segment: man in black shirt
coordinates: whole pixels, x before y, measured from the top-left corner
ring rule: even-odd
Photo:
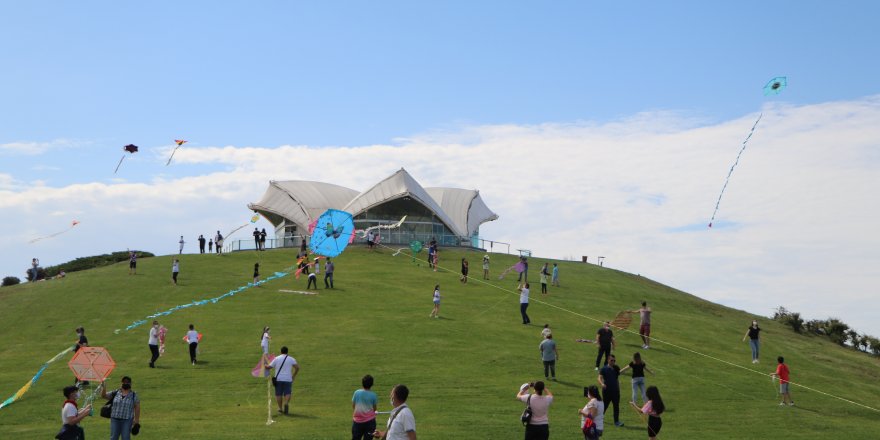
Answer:
[[[76,329],[76,331],[78,337],[75,345],[73,348],[74,353],[78,351],[81,347],[86,347],[89,345],[88,340],[84,333],[84,327],[80,327]],[[79,382],[75,377],[75,384],[79,385],[80,384],[84,386],[89,385],[88,381]]]
[[[205,245],[206,241],[202,234],[198,238],[200,253],[203,254],[205,253]]]
[[[613,413],[615,426],[621,427],[625,425],[619,421],[619,410],[620,392],[619,381],[620,369],[616,364],[615,356],[611,355],[607,357],[608,364],[601,368],[598,381],[602,388],[603,400],[605,404],[604,412],[607,412],[609,406],[614,405]]]
[[[616,343],[613,334],[613,332],[610,328],[610,322],[606,321],[601,329],[599,329],[596,336],[596,342],[599,347],[595,366],[595,370],[599,370],[600,364],[603,354],[605,355],[605,362],[601,365],[607,365],[609,356],[610,356],[612,348],[616,348]]]

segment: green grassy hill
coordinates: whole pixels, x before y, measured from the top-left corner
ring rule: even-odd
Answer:
[[[769,378],[747,371],[772,372],[776,355],[784,355],[792,370],[792,381],[875,407],[880,406],[880,361],[814,337],[800,335],[763,318],[762,364],[752,366],[748,344],[740,341],[753,315],[714,304],[635,275],[573,262],[559,262],[562,285],[543,298],[536,282],[532,285],[531,326],[521,325],[514,273],[499,282],[497,273],[515,262],[514,256],[493,254],[491,281],[481,283],[480,253],[443,251],[441,265],[457,271],[461,257],[470,258],[474,280],[463,286],[455,273],[434,272],[386,249],[374,253],[354,246],[337,259],[336,288],[308,296],[278,290],[305,290],[306,278],[285,277],[212,304],[181,310],[159,320],[170,329],[168,349],[155,370],[148,368],[147,325],[125,332],[127,324],[179,304],[218,296],[249,281],[254,262],[260,261],[263,275],[292,266],[294,250],[181,256],[180,287],[170,285],[171,256],[142,259],[136,276],[129,276],[126,263],[70,274],[66,279],[0,288],[0,402],[15,392],[50,358],[75,341],[74,327],[83,325],[92,345],[107,347],[118,365],[109,382],[116,385],[122,375],[130,375],[142,401],[142,439],[338,439],[350,436],[351,396],[365,373],[375,376],[381,411],[389,409],[388,392],[395,383],[408,384],[419,439],[514,439],[523,436],[518,419],[523,405],[513,399],[521,383],[543,377],[538,347],[542,324],[550,323],[559,346],[558,381],[547,386],[557,396],[550,412],[552,438],[581,438],[576,410],[585,404],[581,387],[596,382],[594,346],[573,342],[578,337],[592,338],[600,325],[594,319],[608,319],[647,300],[654,310],[653,333],[658,339],[745,367],[739,368],[659,342],[646,352],[636,334],[617,332],[617,357],[626,362],[638,350],[657,373],[647,383],[659,386],[667,406],[661,438],[689,439],[812,438],[834,435],[850,439],[880,438],[880,413],[793,386],[794,408],[780,408]],[[0,439],[41,439],[53,437],[60,425],[61,388],[73,382],[66,358],[50,366],[36,385],[21,400],[0,411]],[[259,356],[259,335],[264,324],[272,327],[272,352],[286,344],[303,368],[294,387],[292,415],[279,417],[268,427],[266,382],[249,375]],[[637,414],[623,407],[623,429],[606,424],[605,439],[643,439],[646,434]],[[205,335],[200,348],[200,365],[190,366],[186,346],[180,339],[191,322]],[[82,422],[89,439],[109,435],[108,420],[95,416]],[[429,319],[433,285],[440,283],[443,296],[441,319]],[[622,401],[628,401],[629,379],[621,377]],[[532,258],[531,276],[536,281],[541,258]]]

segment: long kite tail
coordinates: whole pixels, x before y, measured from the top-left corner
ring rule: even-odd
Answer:
[[[514,265],[504,270],[499,276],[499,280],[503,279],[504,277],[516,267],[516,265]]]
[[[711,228],[718,210],[725,190],[728,185],[731,176],[740,159],[742,154],[746,148],[748,142],[752,136],[757,126],[763,115],[761,112],[753,125],[746,139],[742,142],[742,146],[738,154],[734,163],[731,167],[726,178],[723,186],[719,195],[712,215],[708,227]]]
[[[177,149],[181,147],[179,146],[175,148],[174,149],[171,155],[166,163],[166,166],[168,166],[173,158],[173,157],[177,150]]]
[[[374,230],[387,229],[394,229],[398,228],[402,225],[405,220],[407,216],[403,216],[399,221],[393,224],[381,225],[372,226],[367,228],[363,230],[358,231],[359,234],[362,234],[360,238],[366,238],[369,232]]]
[[[271,376],[267,376],[267,419],[266,426],[270,425],[275,422],[272,418],[272,389]]]
[[[224,236],[224,240],[232,236],[231,235],[245,227],[249,226],[249,223],[240,226],[227,233],[225,237]]]
[[[33,377],[22,387],[14,394],[1,403],[0,404],[0,409],[1,409],[11,404],[19,399],[30,390],[31,386],[37,382],[50,364],[56,361],[71,351],[74,348],[71,346],[62,351],[46,362],[45,362]]]
[[[125,155],[123,155],[117,165],[117,166],[114,171],[114,175],[117,172],[121,164],[125,157]]]
[[[38,241],[54,237],[69,231],[75,226],[72,226],[62,231],[51,234],[47,236],[41,237],[36,238],[29,241],[30,245]]]

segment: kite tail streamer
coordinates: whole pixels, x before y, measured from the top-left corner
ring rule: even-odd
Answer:
[[[504,277],[505,276],[515,268],[515,265],[513,265],[502,272],[499,276],[499,280],[503,279]]]
[[[34,384],[39,380],[41,376],[48,366],[74,349],[72,346],[59,353],[48,361],[44,363],[30,381],[28,382],[14,394],[0,404],[0,409],[1,409],[11,404],[21,398],[31,387]]]
[[[726,178],[723,186],[716,203],[715,208],[711,217],[708,227],[711,228],[720,205],[720,203],[731,176],[740,159],[742,154],[746,148],[748,142],[752,136],[763,114],[761,113],[758,117],[745,140],[743,141],[742,146],[738,154],[734,163],[731,167]]]
[[[222,295],[214,298],[195,301],[189,303],[176,306],[164,311],[147,316],[143,319],[134,322],[125,328],[126,332],[130,330],[146,323],[150,320],[162,316],[166,316],[171,314],[176,311],[192,307],[205,305],[209,303],[214,304],[221,300],[235,295],[245,290],[265,283],[272,280],[287,276],[292,268],[288,268],[283,272],[276,272],[267,278],[256,283],[252,283],[233,289]],[[119,328],[114,332],[119,333]]]
[[[267,379],[267,419],[266,426],[270,425],[275,422],[272,418],[272,390],[271,375]]]
[[[174,148],[171,155],[166,163],[166,166],[168,166],[173,158],[173,157],[176,152],[179,147],[180,149],[179,145],[178,147]]]
[[[231,235],[245,227],[246,227],[250,224],[248,223],[249,224],[245,224],[238,227],[229,232],[224,238],[224,240],[229,238]]]
[[[386,225],[382,225],[372,226],[367,228],[363,230],[356,231],[361,234],[361,238],[366,238],[369,233],[374,230],[385,229],[394,229],[398,228],[402,225],[405,220],[407,216],[403,216],[397,223]]]
[[[114,171],[114,175],[117,172],[121,164],[125,157],[125,155],[124,154],[121,158]]]

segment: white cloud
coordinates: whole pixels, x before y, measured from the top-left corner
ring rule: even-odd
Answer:
[[[75,146],[84,144],[82,142],[65,139],[56,139],[48,142],[12,142],[0,144],[0,153],[7,153],[13,155],[40,155],[51,149],[69,147]]]
[[[483,227],[483,236],[554,258],[604,255],[608,266],[644,275],[696,295],[765,315],[780,304],[811,317],[837,316],[861,330],[880,335],[880,327],[865,304],[873,296],[873,268],[880,264],[880,234],[872,233],[880,215],[873,191],[880,184],[880,97],[799,107],[776,105],[763,108],[763,117],[728,186],[712,231],[705,228],[726,174],[758,113],[714,124],[672,113],[643,113],[619,122],[478,126],[401,138],[396,145],[343,146],[219,147],[182,147],[173,158],[176,164],[219,165],[222,170],[199,176],[177,178],[163,166],[162,175],[146,183],[118,181],[25,189],[14,185],[11,176],[0,175],[0,210],[22,213],[0,220],[3,230],[21,230],[25,235],[0,237],[7,244],[20,244],[37,235],[55,232],[61,221],[59,213],[76,215],[82,223],[75,233],[25,249],[42,255],[43,262],[132,247],[160,253],[173,253],[180,233],[189,238],[235,227],[249,217],[245,204],[260,199],[268,181],[293,179],[325,181],[363,190],[404,166],[424,186],[453,186],[479,189],[486,202],[502,218]],[[34,255],[0,256],[0,268],[17,267]]]

